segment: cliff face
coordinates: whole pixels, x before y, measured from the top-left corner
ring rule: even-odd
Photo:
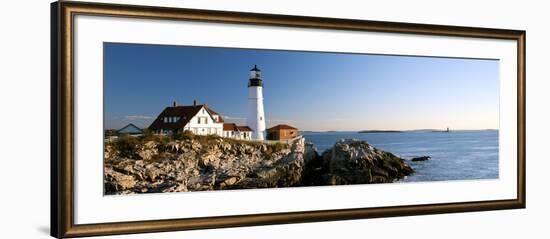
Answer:
[[[338,142],[334,147],[320,155],[311,146],[304,143],[304,139],[299,139],[290,144],[270,144],[232,140],[221,138],[193,138],[191,139],[137,142],[107,144],[105,148],[105,194],[120,194],[193,191],[229,189],[289,187],[294,186],[310,186],[392,182],[414,172],[402,159],[392,154],[376,149],[364,141],[349,140]]]
[[[283,144],[267,144],[216,138],[207,141],[194,139],[176,140],[165,143],[150,141],[137,147],[137,151],[133,158],[122,157],[123,153],[116,149],[115,145],[107,145],[105,155],[105,194],[118,194],[195,191],[246,188],[259,188],[286,187],[299,184],[304,165],[304,140],[300,139],[289,145]]]

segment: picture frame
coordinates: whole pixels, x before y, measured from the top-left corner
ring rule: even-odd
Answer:
[[[104,235],[201,229],[309,222],[402,216],[526,208],[525,155],[525,100],[526,68],[525,59],[526,31],[467,27],[372,21],[296,16],[174,8],[61,1],[51,4],[51,163],[51,236],[59,238]],[[516,90],[514,102],[516,115],[514,133],[518,137],[513,139],[516,148],[514,157],[515,177],[515,198],[489,200],[437,203],[422,203],[406,205],[342,208],[328,208],[320,210],[314,210],[274,212],[260,212],[252,214],[208,216],[202,217],[171,217],[147,220],[117,221],[90,223],[77,223],[75,219],[77,202],[75,192],[83,190],[77,187],[75,176],[76,159],[75,124],[79,124],[75,111],[83,109],[76,109],[75,90],[75,47],[82,39],[74,37],[82,25],[75,24],[77,16],[91,16],[104,19],[123,18],[129,21],[138,20],[142,22],[155,21],[225,24],[252,26],[260,29],[264,27],[279,27],[290,28],[296,31],[305,30],[322,30],[388,34],[403,34],[447,38],[460,38],[490,40],[504,40],[516,43],[515,54],[516,68],[514,77]],[[79,150],[87,145],[78,145]]]

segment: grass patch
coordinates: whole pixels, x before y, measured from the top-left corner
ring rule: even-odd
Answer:
[[[285,149],[289,148],[289,144],[281,143],[268,144],[261,142],[226,138],[215,135],[196,135],[189,131],[180,131],[170,135],[157,135],[147,132],[140,136],[120,135],[117,141],[105,143],[109,146],[116,152],[116,156],[122,158],[139,159],[138,151],[148,142],[152,141],[157,143],[159,152],[160,153],[153,158],[163,158],[167,156],[163,150],[162,145],[165,145],[170,142],[177,141],[184,141],[188,140],[197,142],[203,146],[207,146],[212,145],[222,140],[227,143],[234,145],[247,145],[259,149],[265,145],[265,150],[263,153],[269,157],[271,157],[273,153],[280,152]]]
[[[140,144],[140,140],[136,137],[134,137],[126,135],[121,135],[117,141],[113,142],[111,146],[118,152],[118,156],[120,157],[129,158],[136,158],[137,156],[138,145]]]

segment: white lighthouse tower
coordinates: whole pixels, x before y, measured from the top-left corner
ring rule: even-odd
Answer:
[[[250,77],[248,85],[248,103],[247,124],[253,131],[252,135],[252,139],[261,140],[265,140],[265,122],[263,102],[263,95],[262,93],[263,83],[261,79],[261,72],[255,64],[254,67],[250,72]]]

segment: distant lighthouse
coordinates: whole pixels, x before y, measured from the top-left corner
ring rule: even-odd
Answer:
[[[263,96],[262,92],[263,84],[261,77],[261,70],[254,64],[254,68],[250,70],[250,76],[248,86],[248,105],[247,124],[253,131],[252,135],[252,139],[261,140],[265,140],[265,122],[263,102]]]

